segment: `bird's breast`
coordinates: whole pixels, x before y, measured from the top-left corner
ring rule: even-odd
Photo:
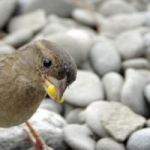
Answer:
[[[0,96],[1,94],[0,101],[0,106],[2,106],[2,109],[0,109],[0,127],[5,127],[14,126],[23,123],[29,119],[34,113],[37,109],[40,104],[40,103],[46,94],[46,93],[43,87],[41,86],[34,85],[30,83],[17,81],[18,82],[10,86],[9,84],[5,84],[3,87],[3,90],[1,90],[2,87],[0,86]],[[4,91],[6,92],[3,92]]]

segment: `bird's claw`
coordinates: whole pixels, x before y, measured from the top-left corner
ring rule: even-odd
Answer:
[[[25,134],[26,132],[27,138],[34,146],[37,150],[54,150],[52,148],[48,147],[41,137],[39,135],[28,121],[26,121],[26,124],[32,134],[34,138],[31,137],[27,130],[24,129]]]

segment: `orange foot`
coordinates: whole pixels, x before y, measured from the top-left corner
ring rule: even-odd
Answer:
[[[37,150],[54,150],[52,148],[48,147],[41,137],[39,135],[34,129],[31,124],[27,121],[26,120],[26,124],[32,134],[35,139],[34,139],[29,135],[28,131],[24,129],[25,133],[27,134],[27,138],[34,146]]]

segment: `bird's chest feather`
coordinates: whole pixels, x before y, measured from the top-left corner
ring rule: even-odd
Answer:
[[[38,107],[41,101],[44,97],[46,93],[43,87],[35,84],[32,84],[29,80],[22,76],[18,77],[20,78],[15,79],[12,85],[9,84],[9,79],[7,83],[2,86],[1,84],[0,86],[0,105],[3,106],[0,110],[0,126],[3,127],[7,127],[17,125],[22,123],[29,119],[31,117]],[[1,89],[2,87],[3,89],[2,91]]]

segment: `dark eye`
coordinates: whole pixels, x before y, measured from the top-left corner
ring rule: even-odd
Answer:
[[[52,63],[51,60],[47,59],[45,59],[43,63],[44,67],[48,67],[47,68],[51,66]]]

